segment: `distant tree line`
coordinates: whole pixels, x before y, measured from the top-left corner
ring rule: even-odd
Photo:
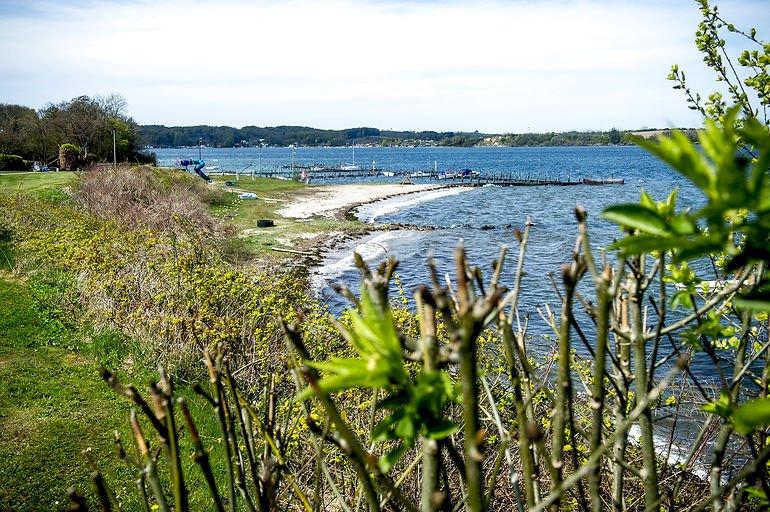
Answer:
[[[536,133],[506,134],[496,138],[497,145],[506,146],[579,146],[602,145],[634,145],[637,136],[646,137],[646,132],[651,136],[663,135],[670,136],[670,130],[654,130],[646,129],[635,132],[631,131],[623,131],[613,128],[608,131],[577,131]],[[695,129],[682,129],[691,141],[697,141],[697,134]]]
[[[630,138],[615,128],[609,131],[588,131],[584,132],[578,131],[538,133],[507,134],[502,136],[499,141],[500,145],[509,146],[577,146],[598,145],[621,144],[632,144]]]
[[[481,145],[520,146],[572,146],[634,144],[633,137],[630,133],[613,128],[608,131],[579,131],[493,135],[474,132],[398,131],[364,127],[336,130],[328,130],[299,126],[286,126],[268,127],[246,126],[242,128],[209,125],[168,127],[161,125],[143,125],[138,127],[142,144],[157,147],[196,146],[200,143],[212,147],[255,146],[287,146],[294,144],[305,146],[342,146],[371,143],[386,146],[427,143],[441,146],[470,147]]]
[[[287,126],[267,127],[247,126],[240,128],[225,126],[211,126],[207,125],[178,127],[169,127],[161,125],[141,125],[139,129],[142,144],[161,147],[196,146],[201,140],[204,145],[216,147],[255,146],[262,144],[270,146],[287,146],[293,144],[309,146],[344,146],[354,143],[377,143],[385,145],[395,144],[401,141],[429,141],[438,143],[459,136],[475,136],[480,141],[479,134],[463,134],[456,132],[416,131],[396,131],[365,127],[336,130],[328,130],[297,126]]]
[[[144,161],[147,157],[140,153],[141,145],[139,139],[137,124],[126,113],[126,101],[121,95],[113,94],[101,97],[82,96],[58,103],[51,103],[39,110],[20,105],[0,104],[0,153],[19,156],[28,161],[50,162],[58,157],[60,147],[71,144],[83,158],[92,161],[113,160],[113,132],[115,136],[116,157],[120,161]]]

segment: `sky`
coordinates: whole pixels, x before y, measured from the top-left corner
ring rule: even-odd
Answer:
[[[207,2],[192,0],[72,0],[66,1],[0,0],[0,101],[37,107],[83,95],[118,93],[127,99],[129,112],[139,124],[259,126],[300,125],[336,129],[361,126],[403,130],[471,131],[506,133],[701,125],[699,116],[686,108],[683,96],[665,79],[672,64],[680,64],[694,88],[707,93],[715,88],[714,78],[705,68],[692,40],[700,17],[694,0],[601,1],[597,0],[421,1],[387,0],[224,0]],[[753,27],[770,39],[770,0],[724,0],[718,3],[723,14],[739,27]]]

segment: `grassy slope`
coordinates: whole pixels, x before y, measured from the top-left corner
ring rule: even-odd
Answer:
[[[125,398],[117,396],[99,377],[97,359],[83,354],[89,351],[82,339],[73,343],[82,345],[80,352],[56,347],[50,344],[71,344],[67,339],[78,333],[64,332],[59,328],[51,326],[44,313],[34,306],[34,299],[28,286],[0,276],[0,302],[6,311],[0,318],[0,462],[0,508],[18,511],[65,509],[67,488],[73,485],[93,499],[89,468],[82,450],[91,449],[108,484],[117,495],[125,510],[139,510],[140,506],[131,471],[115,456],[113,432],[118,430],[130,455],[135,452],[128,424],[130,405]],[[189,387],[179,388],[179,394],[185,397],[197,422],[204,442],[212,457],[212,467],[224,482],[219,441],[220,435],[214,416]],[[190,458],[183,455],[184,471],[188,478],[193,509],[206,509],[210,502],[202,475]],[[152,375],[149,371],[135,371],[121,379],[127,383],[135,382],[141,393]],[[181,453],[192,453],[192,448],[183,436]],[[145,432],[149,434],[149,427],[145,421]]]
[[[97,335],[52,321],[36,296],[37,291],[8,272],[8,262],[13,260],[11,248],[4,242],[0,256],[0,303],[4,306],[0,319],[0,475],[0,508],[21,511],[66,509],[66,488],[73,486],[87,494],[94,506],[89,466],[82,450],[90,447],[108,484],[118,496],[124,510],[140,510],[132,473],[114,454],[113,432],[118,430],[130,455],[135,452],[127,420],[131,404],[117,395],[99,378],[98,361],[117,366],[130,352],[125,340]],[[215,211],[232,222],[238,231],[251,230],[241,241],[250,254],[293,257],[270,251],[271,247],[281,244],[277,239],[298,234],[360,229],[361,223],[323,219],[298,220],[281,218],[276,212],[295,195],[312,193],[312,188],[296,182],[267,179],[240,179],[236,189],[257,192],[259,200],[240,201],[235,194],[222,204],[211,206]],[[73,177],[73,173],[0,174],[0,193],[57,194]],[[221,455],[220,435],[215,418],[188,386],[179,388],[179,394],[187,399],[220,482],[225,481]],[[205,483],[199,470],[188,456],[183,456],[184,472],[188,477],[192,510],[206,510],[210,504]],[[136,383],[141,392],[153,375],[151,371],[132,368],[130,375],[120,377],[125,383]],[[255,229],[257,219],[274,219],[275,228]],[[181,442],[182,453],[192,453],[192,448],[184,436]]]
[[[125,510],[141,510],[131,471],[114,455],[113,431],[119,432],[130,455],[134,450],[128,419],[130,405],[125,398],[117,396],[98,376],[98,361],[106,361],[114,365],[128,356],[130,351],[125,340],[62,325],[52,319],[28,284],[13,277],[3,254],[13,260],[8,244],[2,244],[0,268],[0,304],[4,305],[0,319],[0,462],[0,509],[20,511],[54,510],[67,508],[66,490],[71,486],[85,492],[95,506],[87,458],[80,452],[90,447],[108,484],[114,491]],[[213,471],[224,481],[219,430],[214,416],[189,386],[179,388],[179,394],[186,398],[212,460]],[[72,173],[41,173],[33,174],[0,175],[0,193],[55,193],[73,177]],[[188,456],[183,456],[184,473],[189,476],[191,508],[205,510],[210,505],[205,482],[199,470]],[[121,374],[121,381],[135,384],[147,397],[145,383],[155,377],[150,370],[133,368],[129,375]],[[182,453],[192,453],[192,448],[184,436],[181,442]],[[145,434],[150,432],[145,421]]]
[[[215,184],[226,189],[253,192],[258,195],[258,200],[239,200],[235,192],[222,204],[212,206],[215,212],[233,223],[239,233],[240,247],[249,254],[257,256],[269,255],[273,257],[293,257],[283,253],[272,252],[273,247],[289,248],[293,247],[302,249],[304,245],[316,245],[300,235],[328,233],[332,231],[359,232],[365,228],[361,222],[347,220],[343,221],[324,218],[300,219],[286,219],[278,215],[277,211],[294,197],[306,194],[311,194],[316,187],[293,181],[262,178],[253,179],[243,176],[232,189],[224,186],[224,182],[234,177],[216,177]],[[75,176],[71,172],[45,173],[0,174],[0,193],[7,192],[43,193],[58,190]],[[256,227],[259,219],[269,219],[275,221],[275,227],[262,229]]]
[[[128,406],[101,382],[94,362],[71,351],[46,345],[62,333],[50,329],[43,317],[32,308],[32,297],[25,285],[0,280],[0,297],[5,313],[0,319],[0,461],[0,501],[14,510],[51,510],[66,502],[66,489],[73,484],[86,490],[90,474],[80,450],[91,447],[105,459],[114,460],[103,456],[112,452],[112,430],[121,430],[128,414]],[[116,461],[104,470],[112,477],[127,475]]]

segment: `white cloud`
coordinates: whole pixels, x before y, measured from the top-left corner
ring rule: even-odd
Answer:
[[[694,2],[656,2],[639,5],[627,1],[397,2],[356,2],[352,0],[267,2],[226,1],[211,3],[177,0],[158,2],[142,1],[126,3],[96,1],[61,7],[44,3],[36,14],[8,14],[0,18],[0,98],[36,106],[85,93],[124,93],[136,119],[141,123],[259,125],[298,124],[337,128],[364,125],[386,128],[501,131],[550,130],[697,123],[664,78],[671,63],[678,62],[694,70],[703,68],[691,43],[698,16]],[[728,2],[738,17],[757,23],[753,10],[760,11],[756,3]],[[704,74],[692,72],[693,80]]]

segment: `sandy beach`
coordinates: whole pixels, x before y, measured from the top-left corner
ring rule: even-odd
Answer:
[[[446,187],[441,185],[411,185],[369,184],[361,185],[351,184],[349,185],[330,185],[317,188],[297,197],[277,212],[281,216],[289,218],[309,218],[314,216],[337,217],[358,205],[380,200],[399,195],[417,193]]]

